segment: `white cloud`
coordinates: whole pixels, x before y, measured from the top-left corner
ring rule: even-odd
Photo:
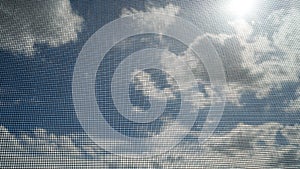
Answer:
[[[170,3],[165,6],[161,7],[148,6],[147,4],[145,7],[145,11],[140,11],[133,8],[123,8],[120,17],[124,17],[129,15],[138,14],[143,15],[143,18],[136,17],[134,18],[136,23],[134,24],[138,25],[141,25],[143,29],[151,28],[151,30],[155,30],[160,33],[164,33],[167,31],[162,29],[162,28],[166,28],[167,29],[176,21],[175,16],[178,16],[180,11],[180,7],[172,4]],[[140,39],[140,42],[148,42],[149,38],[144,38],[144,37]],[[162,14],[158,19],[157,15],[151,15],[151,13]],[[127,39],[125,42],[129,44],[133,42],[129,40],[131,39]],[[167,16],[174,16],[173,20],[170,17],[166,18],[164,17]],[[153,40],[151,37],[150,39]]]
[[[175,22],[175,19],[169,19],[166,23],[166,18],[164,18],[164,15],[175,16],[179,14],[180,9],[179,7],[172,4],[169,4],[164,7],[157,8],[155,7],[151,7],[147,6],[145,11],[139,11],[133,8],[129,9],[126,8],[122,9],[121,17],[124,17],[133,14],[139,14],[148,13],[151,15],[144,15],[144,19],[136,18],[136,22],[139,24],[144,25],[146,25],[152,28],[158,32],[163,33],[166,31],[164,30],[162,30],[162,25],[164,25],[168,26]],[[165,14],[158,18],[153,15],[150,14],[152,13],[158,13]]]
[[[186,62],[186,58],[183,56],[179,56],[173,53],[168,52],[164,52],[160,58],[160,63],[164,71],[165,71],[175,79],[170,78],[167,79],[171,87],[160,91],[154,86],[153,82],[149,82],[149,77],[147,78],[145,73],[143,73],[143,76],[139,77],[139,86],[144,92],[144,96],[151,96],[155,98],[160,98],[162,97],[160,93],[162,92],[169,98],[175,98],[174,92],[187,91],[191,90],[192,82],[190,79],[193,78],[192,75],[186,74],[186,71],[183,71],[184,66],[182,64]],[[146,11],[140,11],[133,9],[123,8],[121,17],[127,16],[133,14],[150,14],[144,16],[143,20],[136,18],[136,23],[142,25],[146,25],[150,27],[158,32],[163,33],[168,30],[162,30],[163,25],[167,25],[167,29],[171,29],[172,24],[177,20],[168,19],[166,22],[166,18],[162,14],[161,18],[156,18],[150,13],[161,13],[170,16],[174,16],[178,15],[180,11],[180,7],[176,6],[172,4],[169,4],[164,7],[157,8],[155,7],[146,7]],[[210,104],[210,100],[203,92],[199,92],[190,97],[193,99],[188,101],[196,108],[201,108],[206,107]],[[169,47],[160,35],[160,42],[159,47],[163,47],[167,51]],[[177,81],[174,76],[174,75],[181,78],[180,81],[184,82],[177,87],[176,88],[174,80]],[[143,38],[140,42],[147,42],[153,40],[152,38]],[[126,40],[127,42],[120,44],[125,46],[133,42]],[[190,64],[196,63],[191,60]],[[196,79],[195,78],[196,82],[200,79]],[[192,57],[192,55],[188,55]]]
[[[172,87],[168,88],[160,89],[156,86],[154,81],[151,78],[151,74],[148,73],[144,71],[137,71],[133,73],[133,77],[135,86],[135,90],[139,90],[143,91],[143,95],[151,97],[155,99],[166,99],[164,98],[171,99],[175,99],[174,91],[176,86],[176,83],[171,81],[168,81],[168,84]]]
[[[78,167],[95,168],[99,167],[106,168],[112,167],[117,168],[127,167],[150,168],[216,168],[220,167],[233,168],[272,168],[276,167],[283,168],[299,168],[300,151],[299,147],[300,131],[300,125],[288,126],[284,126],[278,123],[268,123],[257,126],[246,125],[241,123],[234,129],[227,133],[213,135],[201,146],[196,140],[183,142],[173,149],[166,153],[152,158],[136,159],[124,158],[106,153],[100,148],[89,140],[87,136],[83,134],[57,135],[48,132],[43,129],[37,129],[32,133],[23,133],[19,135],[13,135],[3,126],[0,127],[1,156],[0,163],[1,167],[27,167],[31,168],[56,166],[66,168]],[[195,131],[190,134],[196,139],[200,134]]]
[[[234,168],[277,168],[275,167],[284,168],[298,168],[300,165],[299,161],[300,159],[299,138],[299,126],[283,126],[277,123],[269,123],[259,126],[252,126],[243,124],[239,124],[235,129],[225,134],[215,135],[210,138],[202,148],[195,142],[186,144],[183,146],[179,146],[174,150],[168,154],[165,155],[161,165],[165,168]],[[285,139],[290,143],[285,145],[278,144],[278,133],[282,133],[283,139]],[[197,133],[195,133],[196,137]]]
[[[262,41],[266,41],[264,38],[258,39],[257,42],[250,45],[247,42],[247,37],[251,35],[252,31],[252,27],[244,21],[240,21],[237,23],[229,23],[235,27],[237,31],[237,35],[217,34],[205,34],[200,37],[195,37],[194,42],[189,46],[192,47],[198,43],[204,38],[207,38],[211,40],[222,60],[225,68],[226,78],[229,83],[228,84],[226,93],[227,101],[239,105],[239,98],[242,91],[252,89],[255,83],[251,84],[260,74],[251,74],[252,67],[255,61],[248,53],[247,58],[243,58],[243,52],[247,51],[252,55],[256,52],[262,52],[253,50],[265,50],[266,53],[271,47],[259,49]],[[190,48],[178,55],[164,54],[161,58],[161,64],[166,70],[182,77],[190,77],[190,75],[184,75],[180,65],[185,62],[190,67],[199,83],[205,86],[205,93],[201,92],[195,93],[194,98],[191,102],[195,107],[201,108],[209,106],[211,101],[212,93],[209,82],[208,84],[209,78],[207,73],[205,67],[197,56],[193,52]],[[134,9],[123,9],[122,17],[130,14],[158,12],[170,15],[178,15],[180,8],[171,4],[170,4],[163,8],[147,8],[146,11],[138,11]],[[152,15],[145,15],[149,17],[141,21],[137,19],[137,22],[146,22],[150,27],[155,26],[155,30],[159,32],[163,32],[167,30],[160,30],[161,24],[166,24],[171,26],[174,22],[174,20],[168,20],[168,22],[157,22],[157,19],[150,17]],[[191,90],[192,82],[186,79],[179,87],[181,91],[186,91]],[[251,58],[251,64],[247,59]],[[149,23],[155,21],[154,25]],[[168,44],[165,44],[166,48],[168,48]],[[265,42],[266,46],[270,45]],[[245,50],[245,46],[249,47]],[[204,97],[205,94],[209,96]],[[163,41],[159,43],[164,43]]]
[[[146,6],[146,10],[144,11],[139,11],[133,8],[123,8],[122,10],[121,17],[122,17],[138,13],[143,13],[147,12],[151,13],[152,12],[156,13],[160,13],[168,15],[174,16],[178,14],[180,9],[179,7],[172,4],[169,4],[164,7],[158,7]],[[146,18],[146,20],[151,20],[156,18]]]
[[[270,18],[278,28],[273,35],[273,40],[263,35],[254,35],[252,26],[244,20],[235,20],[228,23],[235,29],[235,34],[204,34],[203,37],[209,38],[215,47],[222,60],[226,75],[226,79],[228,83],[228,90],[227,97],[229,102],[238,104],[240,96],[244,91],[250,90],[256,92],[257,97],[262,98],[267,98],[273,89],[282,89],[284,83],[295,82],[299,82],[299,76],[300,70],[298,65],[300,60],[298,56],[300,53],[298,33],[300,35],[300,30],[296,23],[298,23],[300,12],[296,9],[292,9],[288,12],[276,11],[270,16]],[[188,49],[184,57],[189,61],[191,60],[198,63],[190,66],[196,68],[196,72],[204,72],[204,65],[199,64],[196,58],[190,56],[191,53]],[[298,100],[291,101],[291,106],[295,112],[295,108],[299,110],[297,105]],[[198,73],[202,79],[207,79],[207,74],[203,73]],[[200,37],[193,43],[197,43]]]
[[[94,166],[107,168],[108,166],[102,162],[98,161],[98,162],[91,160],[101,155],[100,155],[104,151],[89,141],[87,135],[80,135],[76,134],[72,135],[57,135],[50,133],[43,129],[37,129],[30,133],[23,133],[16,135],[12,134],[4,127],[0,125],[0,157],[1,155],[0,163],[0,167],[16,168],[44,168],[55,167],[72,168],[76,167],[80,168],[84,167],[88,168]]]
[[[271,37],[265,34],[256,34],[253,26],[254,22],[250,24],[246,20],[240,19],[227,22],[236,31],[232,34],[212,34],[206,33],[200,37],[196,37],[191,47],[200,42],[202,38],[207,38],[211,40],[223,62],[223,65],[225,69],[226,79],[228,83],[226,97],[228,102],[241,106],[240,102],[240,98],[243,93],[249,91],[253,91],[259,99],[267,98],[273,90],[282,90],[285,83],[295,83],[299,82],[299,77],[300,71],[299,66],[300,60],[298,56],[300,54],[299,39],[300,30],[298,25],[300,13],[298,8],[293,7],[290,9],[283,9],[272,12],[268,18],[274,31]],[[209,80],[205,67],[189,48],[181,54],[179,58],[190,66],[195,74],[197,80],[204,82]],[[175,15],[179,14],[180,8],[170,4],[163,8],[147,8],[146,12],[160,12]],[[291,109],[285,108],[286,111],[294,112],[299,111],[298,100],[289,100],[287,98],[286,102],[290,103]],[[139,11],[132,9],[123,9],[123,16],[135,13],[144,13],[144,11]],[[166,30],[160,30],[160,24],[167,24],[172,26],[173,20],[166,23],[147,24],[151,26],[155,25],[155,29],[162,32]],[[172,62],[169,55],[161,60],[163,65],[166,59],[170,65]],[[156,18],[149,18],[142,21],[151,23]],[[175,72],[181,72],[181,69],[174,69]],[[210,84],[205,84],[207,90]],[[177,66],[174,62],[174,68]]]
[[[298,9],[294,8],[287,10],[280,10],[272,12],[268,19],[275,30],[272,37],[272,40],[262,35],[251,36],[253,32],[251,26],[244,21],[239,21],[231,22],[231,25],[235,28],[237,36],[242,47],[244,48],[241,55],[243,67],[250,70],[250,76],[254,77],[258,77],[257,80],[253,80],[254,87],[251,84],[252,89],[256,91],[258,96],[263,97],[267,97],[269,93],[272,89],[281,89],[284,83],[295,82],[299,82],[299,75],[300,71],[299,66],[300,61],[299,57],[300,52],[299,43],[300,38],[298,36],[300,33],[299,24],[298,26],[300,13]],[[281,52],[284,54],[277,54]]]
[[[274,33],[273,37],[275,45],[276,45],[282,49],[282,50],[287,51],[291,54],[294,52],[298,51],[299,53],[300,48],[299,44],[300,38],[299,31],[300,33],[300,27],[299,29],[300,23],[300,12],[298,9],[292,8],[284,15],[283,16],[279,13],[272,14],[274,15],[282,21],[278,24],[279,26],[279,30]]]
[[[290,106],[286,107],[285,111],[288,112],[298,113],[297,112],[299,113],[300,109],[300,86],[296,91],[296,97],[298,97],[294,100],[292,100],[288,103],[289,105]]]
[[[68,42],[77,40],[77,33],[81,30],[82,18],[74,13],[68,0],[58,1],[52,0],[47,2],[37,1],[30,1],[26,2],[14,1],[1,1],[0,6],[0,12],[1,16],[0,23],[0,48],[11,51],[15,53],[23,53],[27,55],[31,55],[35,53],[34,45],[37,44],[45,43],[53,47],[55,47]]]
[[[268,19],[274,32],[268,32],[273,34],[271,37],[265,34],[256,34],[255,29],[252,25],[256,23],[254,22],[250,24],[245,20],[241,19],[228,22],[235,31],[235,34],[212,34],[206,33],[201,37],[195,38],[194,45],[203,38],[209,38],[212,42],[222,60],[226,75],[228,86],[227,101],[239,105],[240,95],[246,91],[255,91],[257,98],[267,98],[272,90],[279,90],[283,89],[285,83],[295,83],[299,82],[299,76],[300,72],[299,65],[300,61],[299,56],[300,52],[298,35],[300,34],[299,23],[300,13],[297,5],[289,9],[283,9],[272,12]],[[208,80],[207,74],[205,71],[205,67],[197,57],[193,55],[192,51],[188,49],[182,56],[183,60],[185,60],[193,70],[198,78],[204,80]],[[286,110],[295,112],[300,110],[298,105],[300,98],[293,101],[287,99],[287,102],[290,102],[291,109],[287,108]],[[264,27],[260,27],[260,29],[265,29]]]

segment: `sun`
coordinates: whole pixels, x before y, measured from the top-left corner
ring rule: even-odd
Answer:
[[[234,15],[238,17],[242,17],[246,15],[247,14],[248,14],[252,11],[254,7],[256,2],[254,1],[256,0],[231,0],[228,5],[228,8],[230,12]]]

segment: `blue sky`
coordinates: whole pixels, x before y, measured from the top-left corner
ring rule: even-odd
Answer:
[[[235,167],[239,168],[252,167],[272,168],[277,167],[289,167],[296,168],[300,166],[300,137],[299,133],[300,113],[300,55],[300,3],[296,1],[263,1],[247,0],[249,8],[238,6],[236,1],[232,0],[183,2],[175,0],[165,1],[65,1],[50,1],[46,3],[9,1],[0,1],[0,112],[0,155],[0,166],[5,167],[19,166],[36,168],[48,166],[122,168],[134,167],[143,168],[182,168],[193,167],[200,168]],[[131,101],[136,107],[147,109],[149,98],[159,99],[155,90],[169,94],[167,108],[159,119],[149,124],[132,124],[121,117],[113,106],[109,83],[118,64],[130,54],[144,48],[155,47],[171,51],[182,61],[188,61],[199,83],[199,91],[191,102],[199,112],[198,118],[188,136],[172,150],[152,158],[142,159],[124,159],[105,151],[90,140],[82,128],[77,118],[72,98],[72,85],[73,71],[80,51],[90,36],[107,23],[130,14],[145,13],[159,12],[180,17],[192,23],[204,32],[202,36],[196,38],[191,46],[187,46],[172,38],[153,35],[140,35],[128,38],[120,42],[107,53],[97,72],[96,90],[99,107],[107,113],[113,126],[125,134],[136,137],[140,136],[147,137],[157,134],[172,122],[178,111],[181,98],[177,84],[166,74],[149,70],[136,75],[131,87]],[[203,146],[197,140],[200,136],[201,128],[208,112],[213,90],[209,84],[209,78],[205,67],[189,48],[200,42],[203,37],[210,40],[223,63],[227,82],[226,95],[227,99],[222,118],[215,132]],[[164,56],[161,62],[168,62],[176,67],[173,56]],[[172,27],[173,21],[168,21],[167,25]],[[149,17],[149,21],[157,20]]]

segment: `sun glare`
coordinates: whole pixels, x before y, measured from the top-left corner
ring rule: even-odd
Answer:
[[[228,6],[230,12],[235,15],[239,17],[245,16],[245,15],[250,13],[252,10],[255,4],[255,0],[234,0],[230,1],[230,2]]]

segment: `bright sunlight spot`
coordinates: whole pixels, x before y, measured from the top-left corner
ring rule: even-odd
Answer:
[[[234,15],[239,16],[237,17],[241,17],[251,12],[251,11],[255,5],[255,0],[233,0],[229,3],[228,7],[229,11]]]

